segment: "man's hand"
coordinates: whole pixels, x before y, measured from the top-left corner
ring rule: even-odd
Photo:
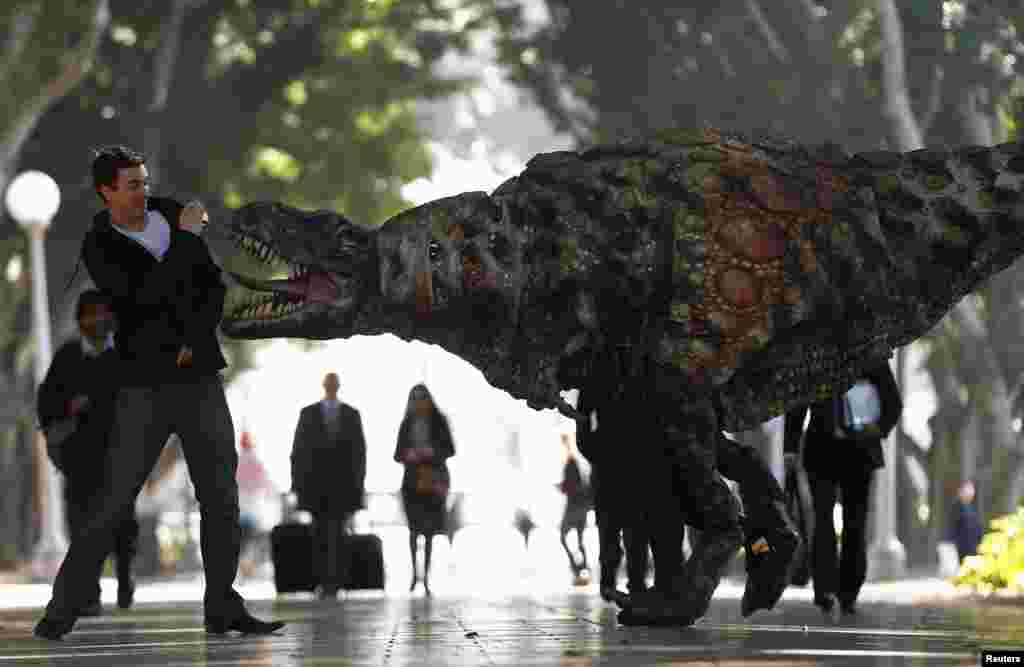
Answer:
[[[186,204],[180,215],[179,222],[179,226],[183,229],[197,235],[201,235],[207,224],[209,224],[209,216],[203,204],[197,200],[193,200]]]
[[[86,395],[78,395],[68,402],[68,406],[67,409],[69,416],[75,416],[84,410],[89,406],[89,397]]]
[[[187,346],[183,346],[178,354],[176,364],[178,368],[191,367],[193,358],[193,354],[191,348]]]

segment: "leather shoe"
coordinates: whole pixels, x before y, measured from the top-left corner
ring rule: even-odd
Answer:
[[[33,631],[34,636],[41,638],[54,641],[61,640],[64,635],[71,631],[77,619],[75,616],[64,617],[52,616],[46,613],[43,618],[38,622]]]
[[[285,623],[278,621],[262,621],[246,613],[231,620],[206,618],[205,623],[206,632],[213,634],[225,634],[230,631],[235,631],[243,634],[258,635],[270,634],[284,627]]]
[[[834,621],[837,620],[839,612],[839,604],[837,598],[834,594],[828,593],[821,595],[815,595],[814,599],[814,603],[826,617]]]
[[[80,608],[78,615],[80,617],[98,617],[102,615],[102,605],[100,600],[95,600],[95,601]]]
[[[122,609],[128,609],[133,605],[135,588],[133,584],[130,586],[119,586],[117,597],[117,606]]]
[[[612,602],[618,605],[620,608],[627,605],[629,597],[625,592],[619,591],[615,585],[605,585],[600,586],[599,591],[601,598],[607,602]]]

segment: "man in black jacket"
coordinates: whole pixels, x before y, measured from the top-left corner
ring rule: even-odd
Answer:
[[[225,289],[219,269],[198,233],[207,214],[199,205],[184,207],[169,199],[148,198],[149,183],[144,157],[122,146],[100,150],[92,165],[94,185],[106,208],[96,216],[83,244],[83,260],[95,284],[111,299],[119,327],[116,336],[120,390],[115,401],[115,424],[108,454],[106,484],[79,539],[73,539],[53,586],[53,596],[34,634],[49,639],[58,639],[71,630],[90,594],[92,575],[104,558],[123,508],[136,498],[170,433],[178,433],[194,485],[202,516],[201,543],[206,582],[204,601],[206,631],[221,634],[231,630],[256,634],[271,633],[284,625],[257,620],[246,612],[243,599],[233,588],[239,558],[240,536],[234,429],[219,373],[226,365],[215,332],[222,314]]]
[[[89,517],[88,509],[104,482],[104,462],[113,419],[113,410],[117,387],[115,380],[116,358],[113,346],[113,312],[109,299],[98,290],[88,289],[78,297],[76,315],[81,337],[67,342],[58,349],[38,392],[37,408],[40,425],[47,435],[47,450],[55,465],[65,477],[64,496],[69,528],[73,538],[81,535]],[[125,609],[132,605],[135,589],[132,574],[132,560],[136,552],[139,529],[133,505],[128,505],[115,529],[114,550],[118,583],[117,605]],[[82,615],[96,616],[101,612],[99,576],[98,570],[95,575],[91,600],[82,608]]]
[[[560,380],[564,385],[579,387],[577,410],[589,418],[589,422],[578,423],[576,438],[578,449],[591,465],[591,486],[599,539],[600,595],[605,601],[612,601],[617,595],[617,578],[625,547],[628,592],[632,595],[646,591],[649,535],[637,484],[638,468],[646,468],[636,456],[638,448],[631,448],[629,457],[619,454],[628,442],[643,441],[645,448],[651,440],[651,434],[643,434],[644,423],[635,421],[635,415],[625,406],[620,410],[610,409],[613,404],[633,400],[625,391],[618,366],[620,359],[615,350],[603,349],[585,354],[578,353],[568,358],[560,368]],[[682,516],[670,511],[672,504],[664,503],[661,512],[674,515],[669,521],[682,532]],[[682,535],[679,540],[680,553],[672,555],[677,566],[681,564]],[[662,577],[670,575],[665,565],[655,573]],[[663,465],[647,471],[657,473],[666,469]],[[668,489],[667,477],[661,488]],[[650,487],[651,479],[644,484]]]
[[[338,399],[340,383],[337,373],[326,373],[323,382],[325,398],[302,409],[294,437],[291,459],[292,469],[292,489],[297,494],[299,508],[307,510],[313,515],[317,558],[316,565],[319,587],[318,594],[321,599],[333,599],[344,585],[349,574],[351,554],[343,543],[343,537],[354,513],[364,505],[366,462],[366,447],[360,414],[356,409]]]
[[[812,570],[815,604],[824,612],[831,615],[838,611],[849,614],[855,613],[855,603],[866,577],[867,561],[867,540],[866,527],[871,485],[875,470],[884,465],[882,441],[899,421],[902,405],[899,388],[887,361],[862,374],[861,380],[871,383],[877,393],[880,411],[877,423],[873,424],[873,436],[857,439],[844,438],[836,431],[835,402],[829,399],[786,412],[784,450],[788,465],[794,465],[800,452],[803,435],[803,461],[811,491],[815,525],[812,554]],[[841,494],[843,522],[841,555],[838,555],[833,515],[837,494]],[[809,409],[811,415],[804,435],[804,423]]]

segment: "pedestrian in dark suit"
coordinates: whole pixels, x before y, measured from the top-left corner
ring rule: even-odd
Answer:
[[[405,415],[400,426],[393,460],[404,465],[401,495],[409,529],[409,547],[413,572],[410,588],[411,593],[420,579],[417,564],[418,538],[422,534],[425,539],[422,583],[426,596],[430,596],[429,578],[433,536],[445,533],[447,499],[450,485],[450,476],[446,461],[456,453],[447,419],[437,407],[427,387],[418,383],[410,390]]]
[[[98,290],[88,289],[79,296],[75,310],[81,338],[68,341],[58,349],[39,389],[37,406],[40,425],[47,434],[47,450],[56,467],[64,476],[64,495],[69,531],[73,538],[81,536],[89,517],[88,508],[104,484],[104,464],[113,420],[114,402],[117,390],[114,344],[114,317],[110,300]],[[115,557],[118,582],[117,606],[128,609],[133,603],[135,587],[132,574],[132,561],[137,550],[139,527],[133,505],[129,505],[116,526],[113,553]],[[82,615],[95,616],[101,612],[99,575],[97,570],[91,600],[82,608]]]
[[[645,591],[650,536],[637,482],[641,475],[638,469],[644,467],[638,459],[636,448],[631,448],[628,455],[623,454],[623,443],[640,439],[644,424],[635,422],[628,407],[613,410],[611,406],[617,402],[637,400],[625,392],[621,381],[620,358],[612,348],[600,347],[594,350],[583,350],[567,357],[560,366],[559,377],[561,385],[580,387],[577,408],[589,420],[577,423],[576,441],[578,449],[591,465],[591,485],[599,542],[600,584],[599,591],[603,599],[610,602],[615,596],[619,568],[625,554],[629,593],[634,594]],[[681,569],[682,517],[677,513],[673,522],[678,528],[678,544],[680,552],[674,560]],[[668,475],[658,476],[664,489],[668,489]],[[670,566],[664,565],[660,576],[671,576]],[[663,466],[647,471],[656,474],[669,468]],[[650,489],[653,481],[648,478],[643,485]],[[662,505],[662,514],[667,512],[666,505]]]
[[[200,506],[202,558],[206,577],[204,600],[205,627],[209,633],[222,634],[230,630],[265,635],[284,625],[260,621],[247,613],[243,599],[233,587],[239,562],[240,536],[234,428],[219,372],[226,364],[215,333],[223,313],[225,278],[200,235],[208,216],[200,204],[184,207],[174,200],[149,197],[149,179],[144,156],[119,145],[98,151],[92,166],[94,188],[106,207],[96,215],[83,243],[82,255],[87,269],[97,287],[110,297],[118,323],[116,342],[119,390],[114,407],[114,427],[107,458],[104,488],[89,509],[89,519],[78,539],[73,539],[53,585],[53,596],[34,634],[56,640],[69,632],[94,592],[94,574],[101,566],[126,507],[136,499],[171,432],[179,436]]]
[[[302,409],[294,438],[292,454],[292,487],[298,498],[298,506],[310,512],[314,518],[319,596],[325,599],[335,598],[346,581],[351,563],[351,555],[342,542],[354,513],[364,505],[366,462],[366,446],[360,414],[355,408],[338,400],[340,382],[337,374],[332,372],[325,375],[323,382],[325,398]]]
[[[829,399],[786,412],[784,450],[788,459],[799,455],[803,436],[802,463],[806,471],[811,491],[815,522],[812,556],[814,603],[826,613],[832,614],[837,605],[843,613],[852,614],[867,571],[867,519],[872,478],[876,469],[885,466],[882,442],[898,422],[902,411],[902,402],[897,383],[887,361],[864,372],[859,380],[871,382],[877,392],[880,413],[871,435],[855,439],[841,437],[836,430],[835,400]],[[842,504],[842,552],[838,555],[833,513],[838,496]],[[804,434],[804,423],[809,409],[810,419]]]

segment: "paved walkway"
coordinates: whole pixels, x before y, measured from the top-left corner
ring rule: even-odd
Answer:
[[[528,595],[509,586],[474,593],[441,591],[432,599],[393,591],[357,593],[337,602],[322,602],[303,595],[275,597],[269,581],[251,582],[240,586],[255,613],[288,621],[289,625],[276,636],[259,638],[207,637],[201,623],[202,580],[193,579],[141,585],[136,607],[126,611],[109,610],[104,617],[83,620],[61,643],[32,639],[30,630],[50,592],[46,585],[8,585],[0,588],[0,665],[192,665],[564,665],[742,664],[977,665],[983,647],[1024,648],[1024,606],[957,604],[947,583],[932,579],[866,585],[859,616],[833,620],[822,617],[810,603],[810,590],[790,589],[777,611],[758,614],[747,622],[738,615],[739,582],[727,582],[721,587],[707,619],[695,627],[683,629],[622,628],[616,625],[614,607],[603,604],[592,588],[545,590]],[[104,580],[105,602],[112,602],[115,582]]]

